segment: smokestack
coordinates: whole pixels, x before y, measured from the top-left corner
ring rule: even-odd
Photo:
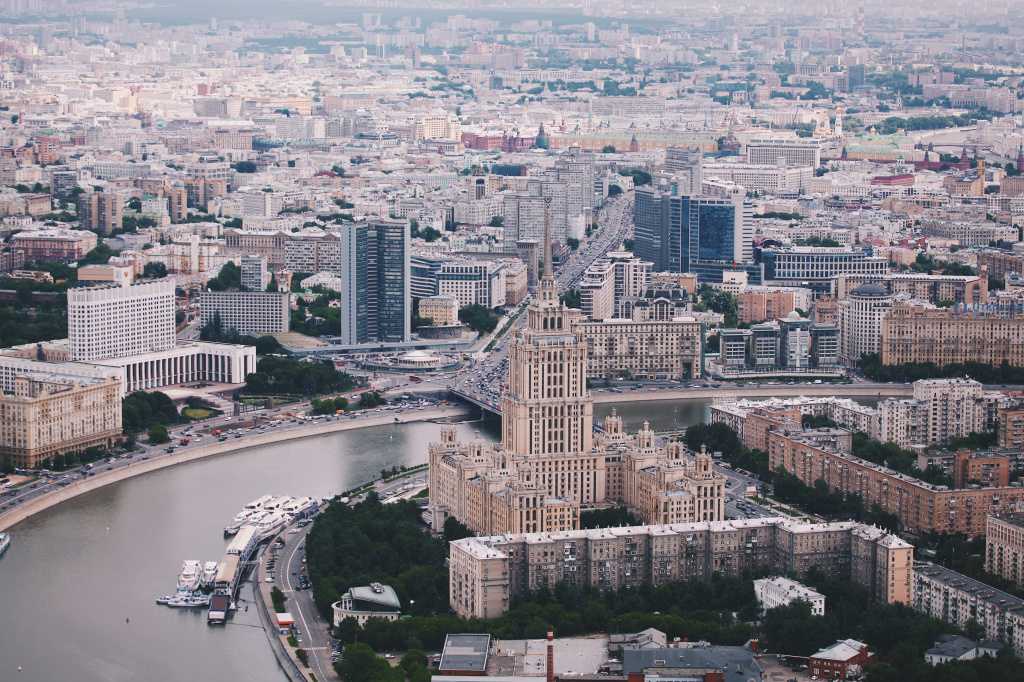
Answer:
[[[549,626],[547,636],[547,682],[554,682],[554,663],[553,640],[553,628]]]

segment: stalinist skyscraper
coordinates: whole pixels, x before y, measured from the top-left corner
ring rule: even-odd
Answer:
[[[709,454],[699,453],[691,460],[683,456],[683,446],[677,442],[659,449],[647,424],[634,440],[623,433],[621,419],[613,414],[605,422],[605,432],[595,441],[593,426],[593,402],[586,385],[588,346],[572,332],[582,313],[561,304],[552,268],[550,219],[546,218],[543,257],[544,269],[537,297],[527,309],[527,324],[509,342],[509,387],[502,400],[502,442],[489,449],[481,442],[459,443],[455,426],[443,426],[440,441],[430,445],[430,505],[436,530],[451,514],[474,530],[485,534],[571,530],[579,527],[580,505],[625,504],[649,523],[723,519],[724,476],[713,471]]]
[[[544,268],[536,301],[527,309],[527,324],[525,329],[514,337],[509,348],[509,390],[503,397],[503,441],[506,452],[525,455],[544,455],[573,452],[588,452],[592,449],[593,407],[586,385],[587,347],[571,333],[572,324],[581,317],[581,311],[561,305],[552,269],[550,221],[546,219],[543,258]]]

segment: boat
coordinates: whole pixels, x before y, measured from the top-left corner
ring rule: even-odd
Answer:
[[[10,535],[5,533],[0,533],[0,555],[2,555],[8,548],[11,542]]]
[[[252,510],[258,509],[268,502],[274,499],[272,495],[265,495],[245,505],[245,509]]]
[[[204,564],[200,582],[200,588],[203,589],[209,590],[213,588],[217,575],[219,564],[215,561],[209,561]]]
[[[249,510],[247,509],[236,515],[232,521],[224,529],[225,535],[232,535],[236,534],[243,524],[257,512],[254,510]]]
[[[157,604],[165,605],[175,597],[169,595],[159,598],[157,598],[156,601]]]
[[[177,608],[186,607],[207,607],[210,603],[210,598],[207,596],[187,596],[183,597],[173,597],[166,602],[166,605]]]
[[[199,561],[193,560],[186,560],[183,564],[178,581],[178,590],[190,592],[195,591],[199,586],[201,577]]]

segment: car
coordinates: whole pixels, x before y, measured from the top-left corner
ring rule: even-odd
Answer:
[[[392,654],[388,653],[383,657],[386,659],[393,659],[396,657]]]

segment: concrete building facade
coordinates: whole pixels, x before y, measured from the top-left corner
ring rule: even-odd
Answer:
[[[573,585],[590,585],[604,591],[650,582],[656,585],[683,580],[707,580],[714,573],[739,576],[746,570],[767,567],[780,572],[794,572],[803,579],[814,565],[836,580],[859,580],[865,573],[853,573],[853,565],[860,563],[870,567],[869,574],[883,577],[869,586],[876,601],[910,603],[913,547],[899,538],[885,534],[855,541],[854,535],[863,525],[851,522],[805,525],[780,517],[734,521],[714,521],[555,532],[517,533],[467,538],[450,543],[450,598],[453,610],[461,617],[495,618],[506,612],[513,596],[563,581]],[[886,543],[892,551],[870,552],[870,547]]]

